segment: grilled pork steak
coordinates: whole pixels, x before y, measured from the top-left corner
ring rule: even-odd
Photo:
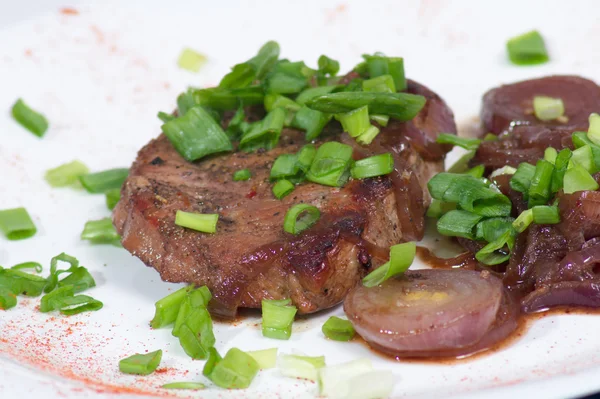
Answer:
[[[206,158],[198,162],[186,162],[163,134],[141,149],[122,190],[122,197],[114,211],[114,223],[122,238],[123,246],[149,266],[154,267],[165,281],[190,283],[209,286],[215,300],[214,312],[232,316],[238,307],[259,308],[263,299],[291,299],[301,313],[309,313],[330,307],[342,301],[346,294],[372,267],[385,261],[389,245],[422,238],[424,213],[429,200],[425,187],[429,178],[443,169],[443,158],[447,149],[435,143],[435,137],[442,132],[456,133],[453,115],[441,98],[423,86],[409,81],[409,92],[425,95],[428,102],[412,122],[391,121],[370,146],[361,147],[356,144],[355,159],[391,151],[395,161],[395,172],[385,177],[349,181],[342,189],[304,182],[282,201],[274,198],[269,177],[271,166],[278,155],[297,152],[304,143],[304,133],[289,129],[283,131],[279,145],[273,150],[250,153],[238,152]],[[283,222],[287,209],[298,203],[312,204],[320,209],[321,217],[316,225],[296,236],[283,232]],[[205,213],[216,213],[220,215],[216,234],[206,234],[174,225],[176,210]],[[251,171],[253,177],[247,181],[232,181],[232,173],[245,167]],[[351,141],[344,133],[326,135],[323,140]]]

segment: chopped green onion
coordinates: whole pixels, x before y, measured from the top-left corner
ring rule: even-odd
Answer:
[[[433,218],[440,218],[444,214],[452,210],[456,210],[456,204],[450,203],[435,199],[432,199],[431,203],[427,210],[426,216]]]
[[[278,348],[271,348],[269,349],[251,351],[245,352],[249,355],[256,361],[259,366],[261,370],[274,368],[276,366],[277,358],[277,354]]]
[[[180,55],[178,59],[178,66],[183,69],[193,72],[197,73],[207,60],[206,56],[193,50],[189,48],[185,48]]]
[[[548,61],[549,59],[543,38],[538,31],[533,30],[510,39],[507,43],[507,49],[510,61],[517,65],[531,65],[544,63]]]
[[[565,194],[571,194],[578,191],[594,191],[598,189],[599,185],[586,169],[579,165],[575,165],[574,167],[567,169],[564,175],[563,185],[563,189]]]
[[[327,75],[331,76],[335,76],[339,71],[340,67],[339,62],[330,58],[325,55],[321,55],[318,60],[318,72],[323,76]]]
[[[12,107],[12,116],[18,123],[34,134],[39,137],[43,137],[48,128],[48,120],[41,114],[28,107],[20,97]]]
[[[166,113],[161,111],[162,112],[158,112],[157,117],[164,123],[168,122],[176,118],[174,115]]]
[[[282,95],[276,94],[267,94],[264,99],[264,105],[267,112],[269,112],[276,108],[283,108],[289,111],[298,111],[301,107],[301,105],[297,103],[293,100],[289,98]]]
[[[251,174],[250,170],[246,168],[246,169],[239,170],[233,173],[233,181],[246,181],[250,179],[251,178]]]
[[[11,267],[12,271],[13,270],[34,269],[36,273],[41,273],[43,269],[42,265],[40,263],[36,262],[24,262],[19,264],[18,264]]]
[[[180,344],[186,353],[193,359],[206,359],[209,348],[214,346],[215,340],[212,322],[210,315],[206,307],[193,307],[187,314],[183,323],[179,327],[178,336]]]
[[[597,145],[600,145],[600,115],[596,113],[592,113],[589,117],[589,128],[587,134],[588,139]]]
[[[177,210],[176,214],[175,223],[177,225],[195,230],[206,233],[215,233],[219,216],[218,214],[203,214],[187,212]]]
[[[113,224],[111,218],[105,218],[98,220],[87,221],[81,234],[81,239],[90,241],[93,244],[108,244],[119,245],[120,241],[120,237]]]
[[[243,133],[248,130],[250,125],[245,121],[246,117],[245,112],[243,107],[239,107],[234,115],[230,120],[228,125],[225,131],[228,136],[231,140],[238,140]]]
[[[532,209],[528,209],[520,213],[519,216],[514,221],[512,225],[515,230],[517,233],[521,233],[526,230],[533,221],[533,211]]]
[[[554,98],[545,96],[534,96],[533,103],[534,113],[537,119],[544,121],[556,120],[557,119],[564,115],[564,105],[562,99],[558,98]]]
[[[23,272],[19,270],[5,269],[0,269],[0,288],[3,288],[15,294],[20,295],[18,294],[34,297],[41,295],[47,284],[47,279],[31,274]]]
[[[114,189],[120,189],[125,181],[129,173],[129,169],[123,168],[116,168],[98,172],[79,176],[79,180],[85,189],[90,193],[104,193],[109,190]]]
[[[560,222],[560,217],[559,212],[557,206],[536,206],[532,208],[533,221],[537,224],[556,224]]]
[[[366,145],[370,144],[374,139],[380,132],[380,130],[375,126],[370,126],[367,130],[357,137],[356,140],[359,144]]]
[[[382,92],[395,93],[396,89],[394,81],[391,75],[387,74],[373,78],[362,81],[362,85],[363,91],[368,92]]]
[[[554,193],[558,192],[563,186],[563,182],[565,173],[568,167],[572,154],[571,149],[565,148],[559,152],[556,158],[555,163],[555,167],[554,172],[552,178],[551,188],[551,192]]]
[[[388,57],[376,54],[372,56],[366,55],[362,56],[365,59],[370,78],[374,78],[386,74],[388,74],[392,76],[394,80],[396,90],[401,91],[405,90],[407,86],[405,75],[403,58],[397,57]]]
[[[510,258],[510,252],[514,244],[515,238],[515,233],[509,229],[499,238],[495,241],[489,243],[476,253],[476,259],[482,263],[488,265],[493,265],[502,263],[506,261]]]
[[[389,121],[389,116],[385,115],[370,115],[370,119],[373,121],[377,122],[380,126],[385,127],[388,125]]]
[[[442,144],[450,144],[454,146],[458,146],[468,150],[477,150],[481,142],[481,139],[470,139],[458,136],[454,134],[442,133],[437,136],[436,142]]]
[[[61,287],[69,285],[73,286],[73,289],[75,293],[81,292],[88,289],[97,286],[93,277],[89,272],[87,268],[81,266],[76,268],[66,277],[58,282],[58,287]]]
[[[148,375],[154,372],[158,367],[161,361],[162,355],[162,350],[157,350],[157,351],[144,354],[136,354],[119,361],[119,368],[122,373],[140,375]]]
[[[446,213],[438,220],[437,225],[438,232],[443,235],[449,236],[460,237],[471,239],[475,239],[474,228],[481,220],[483,216],[462,210],[451,210]]]
[[[72,273],[79,267],[79,263],[78,259],[67,254],[64,252],[56,256],[51,259],[50,274],[47,280],[47,284],[44,289],[45,293],[51,292],[57,286],[58,282],[58,278],[60,274],[67,273]],[[69,264],[69,268],[65,270],[66,269],[58,269],[58,261],[64,262]]]
[[[248,86],[254,81],[263,77],[273,68],[279,56],[279,45],[275,42],[271,41],[263,45],[256,56],[244,63],[235,65],[230,73],[224,76],[219,84],[219,88],[239,88]]]
[[[308,80],[304,76],[300,76],[280,71],[277,71],[268,77],[266,83],[267,90],[269,93],[284,94],[293,94],[301,92],[308,84]]]
[[[297,234],[313,226],[317,222],[320,217],[320,211],[314,206],[307,204],[296,204],[287,211],[284,220],[284,231],[293,234]]]
[[[201,107],[192,107],[186,114],[164,124],[161,128],[180,155],[188,161],[194,161],[211,154],[229,151],[233,149],[231,142],[219,124]]]
[[[75,161],[70,162],[49,170],[45,174],[45,180],[53,187],[61,187],[70,186],[79,182],[78,178],[89,173],[89,171],[86,165],[79,161],[75,160]]]
[[[323,144],[319,147],[309,170],[306,176],[309,181],[323,185],[340,187],[344,185],[350,176],[349,170],[352,162],[352,146],[332,141]]]
[[[305,137],[307,141],[311,141],[317,138],[327,124],[332,119],[332,115],[310,109],[304,105],[295,115],[291,123],[292,127],[306,131],[306,135]]]
[[[476,229],[475,240],[483,240],[489,242],[495,241],[507,231],[511,229],[514,219],[510,217],[497,217],[493,218],[489,218],[481,221],[477,224]]]
[[[45,295],[41,298],[40,307],[40,312],[44,313],[49,312],[55,310],[59,310],[62,304],[62,300],[67,297],[74,297],[74,287],[71,285],[65,285],[65,286],[55,289],[51,292]]]
[[[385,153],[356,161],[351,169],[351,176],[355,179],[363,179],[390,174],[394,169],[394,160],[391,153]]]
[[[180,94],[177,98],[178,116],[184,116],[189,110],[197,105],[195,100],[194,93],[192,89],[188,89],[188,90]],[[165,123],[167,122],[169,121],[165,121]]]
[[[121,190],[117,188],[118,189],[113,189],[105,191],[105,200],[107,207],[109,210],[113,210],[117,204],[120,199],[120,192]]]
[[[373,370],[372,361],[367,358],[362,358],[342,364],[334,366],[330,366],[319,369],[319,392],[321,396],[328,397],[350,397],[350,392],[347,392],[347,386],[351,380],[361,375],[369,372]],[[375,396],[362,396],[371,398],[388,397],[390,392],[386,394]],[[378,382],[371,385],[377,385],[381,381],[374,380]],[[368,383],[362,379],[363,384]]]
[[[274,195],[277,199],[281,199],[288,195],[293,191],[295,187],[293,183],[292,184],[289,180],[283,179],[278,181],[276,181],[278,182],[274,185],[272,190]]]
[[[469,151],[460,157],[447,171],[454,174],[463,173],[467,170],[469,169],[469,163],[474,157],[476,153],[476,151]]]
[[[10,209],[0,210],[0,229],[6,236],[10,240],[19,240],[29,238],[36,234],[37,230],[26,209],[22,207]]]
[[[229,389],[243,389],[248,387],[257,374],[260,368],[258,364],[253,357],[237,348],[231,348],[222,359],[215,350],[211,350],[210,356],[214,358],[212,362],[209,357],[209,360],[204,366],[203,374],[216,385],[222,388]]]
[[[558,156],[558,152],[555,148],[551,147],[549,147],[545,149],[544,154],[544,160],[545,160],[553,164],[555,164],[557,156]]]
[[[489,178],[493,178],[498,176],[501,175],[514,175],[517,170],[516,168],[507,165],[503,167],[495,170],[489,175]]]
[[[325,360],[324,356],[314,357],[295,355],[281,355],[278,362],[278,367],[282,375],[293,378],[299,378],[314,381],[318,381],[318,371],[325,366]]]
[[[72,315],[81,313],[87,311],[95,311],[100,309],[103,307],[103,303],[87,295],[80,295],[74,296],[74,289],[73,285],[64,285],[43,296],[41,300],[40,309],[41,312],[47,312],[55,310],[59,310],[63,315]]]
[[[344,131],[348,133],[352,137],[357,137],[364,133],[371,126],[369,116],[368,107],[366,106],[361,107],[343,114],[336,115],[336,117],[342,125]]]
[[[270,180],[275,181],[281,179],[297,180],[300,179],[302,174],[299,166],[298,161],[297,155],[293,154],[282,154],[274,162],[270,172]]]
[[[352,339],[355,335],[355,331],[350,321],[335,316],[331,316],[324,324],[322,327],[322,331],[324,335],[328,338],[332,340],[339,341],[348,341]]]
[[[543,160],[539,160],[536,165],[535,172],[532,178],[528,192],[528,196],[529,200],[528,205],[530,207],[545,204],[550,198],[550,188],[552,176],[554,169],[554,165],[547,161]]]
[[[195,390],[200,390],[206,388],[205,384],[197,382],[172,382],[174,383],[170,383],[162,385],[161,388],[166,389],[174,389]]]
[[[464,174],[467,174],[477,178],[482,178],[485,171],[485,166],[483,165],[478,165],[464,172]]]
[[[280,49],[278,43],[274,41],[269,41],[262,46],[256,56],[247,61],[252,66],[256,72],[256,79],[262,79],[273,67],[276,63],[279,56]]]
[[[285,300],[271,300],[263,299],[261,304],[262,306],[262,335],[269,338],[285,340],[290,338],[292,330],[292,325],[297,309],[295,306],[291,306],[291,302],[289,299]]]
[[[329,86],[325,86],[311,87],[304,90],[296,97],[295,101],[297,104],[304,105],[310,100],[311,100],[322,95],[328,94],[332,92],[337,89],[341,88],[343,86],[335,85],[331,85]]]
[[[571,161],[581,166],[591,173],[595,173],[598,169],[594,162],[592,148],[589,144],[575,149],[572,153]]]
[[[266,117],[262,120],[253,124],[252,128],[243,135],[240,141],[240,148],[244,151],[253,151],[257,149],[262,148],[269,150],[275,147],[279,141],[280,135],[283,128],[286,112],[282,108],[277,108],[268,113]]]
[[[297,154],[297,164],[302,172],[307,173],[315,157],[317,151],[315,145],[311,144],[307,144],[301,148]]]
[[[151,328],[156,329],[161,328],[174,323],[176,319],[182,304],[187,295],[193,288],[193,286],[187,286],[176,291],[166,296],[155,303],[155,314],[150,324]]]
[[[264,101],[264,89],[259,86],[250,86],[250,87],[227,89],[218,88],[196,89],[190,91],[194,102],[189,104],[189,107],[199,105],[203,108],[212,109],[218,111],[224,111],[237,109],[241,106],[261,105]]]
[[[17,302],[17,298],[15,294],[9,289],[5,287],[0,286],[0,309],[3,310],[7,310],[16,306]],[[1,274],[0,277],[1,279]]]
[[[205,285],[196,289],[189,291],[180,306],[178,312],[172,332],[173,336],[179,337],[179,331],[181,327],[186,321],[186,319],[190,313],[195,308],[206,308],[212,298],[212,295],[210,291]],[[210,332],[208,337],[210,339]]]
[[[220,82],[218,87],[222,89],[244,88],[252,84],[252,83],[256,78],[256,70],[251,64],[247,63],[243,63],[237,64],[233,67],[232,66],[232,71],[225,75]]]
[[[339,93],[331,93],[314,98],[306,103],[309,108],[326,113],[337,114],[347,113],[348,112],[364,106],[368,106],[369,113],[387,115],[395,119],[406,121],[413,119],[425,105],[426,100],[423,96],[404,93],[362,92],[341,92]]]
[[[528,193],[533,177],[536,171],[536,167],[530,164],[526,163],[521,163],[512,177],[510,181],[510,185],[511,189],[524,194]]]
[[[410,266],[413,263],[416,252],[416,246],[415,242],[407,242],[401,244],[393,245],[390,249],[390,260],[386,263],[373,271],[363,278],[362,282],[365,287],[373,287],[381,284],[392,277],[405,272]]]

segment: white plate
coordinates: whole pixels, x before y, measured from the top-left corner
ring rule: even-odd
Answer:
[[[108,246],[90,246],[78,238],[85,221],[108,216],[103,197],[69,189],[51,189],[42,179],[45,169],[79,158],[96,170],[130,165],[139,148],[160,132],[156,111],[173,109],[176,95],[188,85],[213,85],[231,65],[251,56],[267,39],[279,40],[285,57],[313,61],[323,53],[340,60],[344,68],[352,68],[362,53],[380,51],[405,57],[408,75],[440,93],[452,107],[463,130],[474,123],[484,91],[500,83],[553,73],[574,73],[600,80],[600,44],[596,2],[535,1],[467,2],[420,1],[292,2],[185,2],[143,1],[125,3],[115,0],[77,5],[80,15],[61,15],[57,3],[39,0],[4,6],[0,18],[0,171],[0,209],[25,205],[40,230],[34,238],[13,243],[0,236],[0,263],[6,266],[33,259],[47,266],[51,257],[63,251],[78,257],[93,273],[99,285],[89,293],[105,303],[101,311],[70,317],[38,313],[39,299],[19,299],[18,307],[0,314],[0,398],[13,398],[17,395],[76,398],[109,398],[116,392],[155,395],[179,395],[157,389],[163,383],[180,380],[201,380],[203,362],[190,360],[167,330],[152,331],[147,325],[153,313],[153,303],[177,287],[160,281],[158,275],[124,250]],[[278,346],[283,353],[298,350],[314,355],[325,355],[329,365],[365,356],[371,357],[377,368],[392,369],[397,379],[394,397],[427,398],[453,396],[497,398],[509,395],[552,398],[569,397],[600,388],[600,341],[596,340],[600,317],[580,315],[549,316],[535,323],[520,340],[504,350],[469,361],[449,364],[396,363],[378,356],[359,344],[328,342],[322,336],[319,328],[330,314],[342,314],[339,308],[295,323],[291,341],[262,339],[256,319],[247,319],[235,325],[216,324],[217,348],[222,351],[233,346],[248,350]],[[283,378],[274,370],[261,372],[248,391],[226,391],[213,388],[203,392],[180,394],[186,397],[221,398],[312,397],[317,391],[316,384]],[[534,28],[540,29],[547,41],[553,61],[540,67],[515,67],[507,63],[504,47],[507,38]],[[46,114],[52,127],[41,141],[20,127],[9,116],[8,110],[18,96]],[[130,354],[163,348],[163,373],[140,378],[118,373],[118,360]],[[177,54],[187,45],[208,55],[209,64],[197,75],[176,68]],[[51,10],[46,16],[34,17],[41,7]]]

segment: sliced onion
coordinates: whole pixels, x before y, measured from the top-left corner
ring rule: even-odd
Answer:
[[[596,281],[567,281],[540,287],[525,297],[522,301],[522,310],[527,313],[542,311],[557,306],[580,306],[597,308],[600,307],[600,283]]]
[[[452,350],[471,347],[481,341],[495,323],[503,299],[504,291],[501,281],[486,271],[480,272],[468,270],[456,269],[454,270],[424,270],[408,272],[401,277],[393,278],[376,287],[368,288],[360,286],[351,291],[344,302],[344,310],[358,333],[371,345],[394,356],[436,356]]]

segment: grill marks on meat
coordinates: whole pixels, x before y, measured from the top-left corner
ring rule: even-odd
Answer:
[[[384,263],[389,245],[422,237],[424,212],[429,199],[423,188],[430,177],[442,170],[444,149],[435,157],[429,149],[435,148],[435,135],[441,132],[456,132],[452,114],[440,98],[422,86],[410,81],[409,91],[426,94],[427,105],[413,122],[391,123],[391,129],[384,128],[372,145],[360,148],[359,158],[392,151],[396,160],[396,169],[391,176],[349,182],[341,189],[304,182],[282,201],[273,197],[268,177],[274,160],[281,154],[297,152],[305,142],[301,131],[283,130],[279,147],[269,151],[249,153],[238,152],[207,158],[195,163],[185,162],[163,135],[153,140],[140,151],[122,191],[122,197],[114,211],[114,222],[126,249],[159,272],[163,280],[208,285],[214,297],[213,312],[232,317],[238,307],[260,307],[261,300],[290,298],[303,314],[330,307],[342,301],[347,292],[374,266]],[[316,225],[297,236],[284,233],[282,225],[287,210],[296,203],[308,203],[318,207],[323,215]],[[216,213],[220,215],[216,234],[205,234],[175,226],[174,221],[176,210],[205,213]],[[253,176],[249,181],[232,182],[232,173],[243,168],[249,168]],[[406,130],[419,132],[427,138],[407,137]],[[328,139],[340,139],[339,135],[329,133]]]

